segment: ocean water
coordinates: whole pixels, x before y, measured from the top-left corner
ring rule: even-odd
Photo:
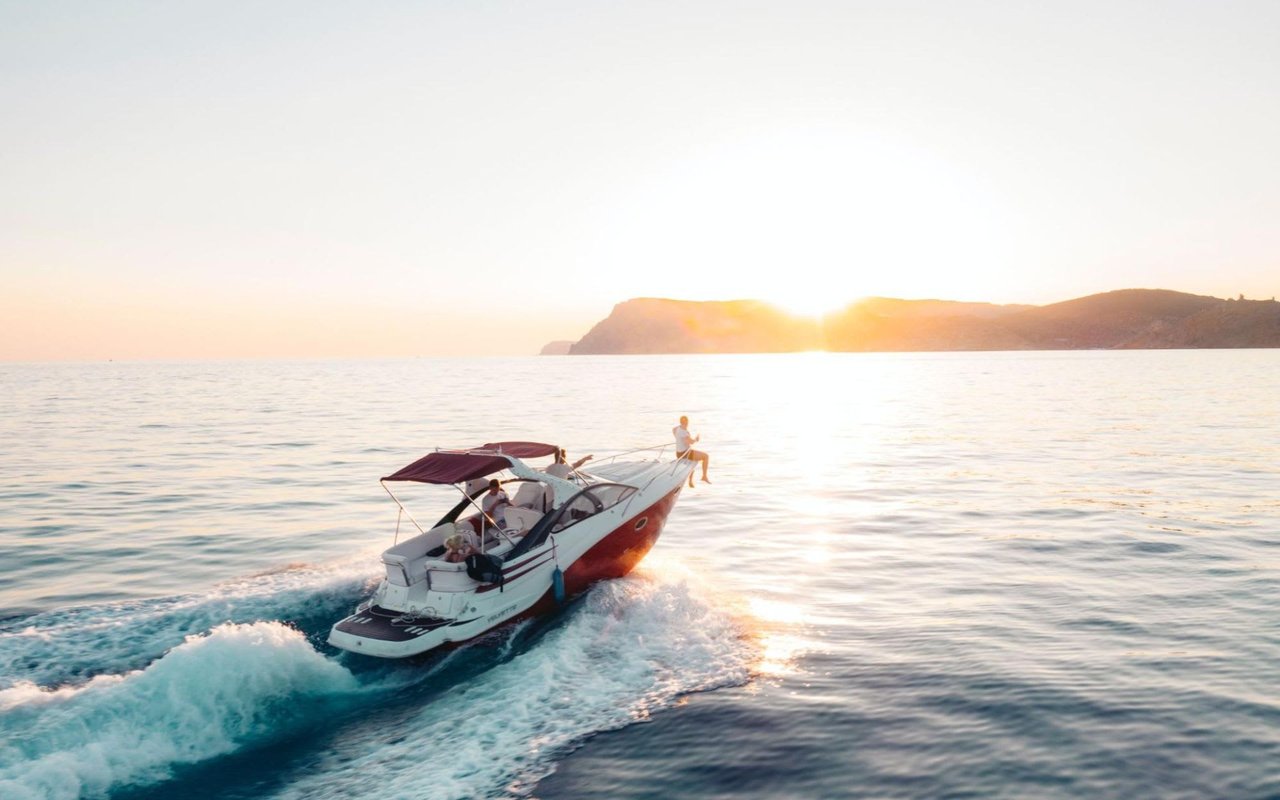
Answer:
[[[0,377],[0,798],[856,798],[1260,798],[1280,795],[1280,350],[458,359],[267,363],[2,364]],[[555,617],[507,628],[472,645],[409,664],[344,654],[323,644],[328,628],[371,590],[394,533],[396,510],[376,480],[433,448],[512,438],[561,442],[574,458],[664,443],[682,412],[711,454],[711,483],[684,493],[657,547],[631,577],[598,585]],[[403,494],[419,519],[433,520],[451,499],[444,489],[416,486]]]

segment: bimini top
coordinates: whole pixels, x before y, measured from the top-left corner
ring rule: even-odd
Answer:
[[[550,455],[558,451],[557,446],[531,442],[492,442],[472,451],[436,452],[430,453],[389,476],[383,477],[382,481],[410,481],[434,484],[452,484],[484,477],[512,466],[508,456],[518,458],[531,458]]]
[[[509,442],[486,443],[481,450],[497,451],[518,458],[534,458],[553,455],[559,450],[558,446],[534,442],[515,441]]]

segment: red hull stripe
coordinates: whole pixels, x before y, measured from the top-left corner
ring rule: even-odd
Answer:
[[[504,565],[504,569],[509,570],[514,570],[519,569],[530,562],[548,554],[545,552],[537,552],[525,559],[516,563],[508,565]]]
[[[523,570],[515,574],[505,577],[504,583],[511,583],[529,573],[538,567],[552,560],[548,558]],[[499,584],[491,584],[479,587],[476,591],[477,594],[485,593],[493,590],[499,588]]]

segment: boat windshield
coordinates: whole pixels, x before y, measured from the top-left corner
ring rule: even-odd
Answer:
[[[598,484],[584,490],[573,497],[559,509],[550,527],[551,532],[558,532],[614,506],[628,498],[638,490],[634,487],[621,484]]]
[[[637,487],[611,483],[594,485],[574,495],[567,503],[547,514],[505,557],[509,560],[542,545],[551,533],[561,531],[595,515],[626,500],[638,491]]]

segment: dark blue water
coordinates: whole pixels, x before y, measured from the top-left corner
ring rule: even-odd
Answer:
[[[1280,352],[1143,352],[584,358],[208,364],[0,365],[0,726],[0,798],[331,797],[1265,797],[1280,794],[1280,689],[1273,674],[1280,652]],[[684,494],[658,547],[632,577],[600,585],[556,617],[505,630],[471,646],[411,663],[375,661],[329,649],[326,629],[369,591],[394,530],[395,510],[376,480],[430,448],[520,438],[561,442],[576,456],[664,442],[681,412],[712,454],[712,484]],[[406,501],[428,519],[450,498],[424,488]],[[503,383],[472,380],[497,370]]]

